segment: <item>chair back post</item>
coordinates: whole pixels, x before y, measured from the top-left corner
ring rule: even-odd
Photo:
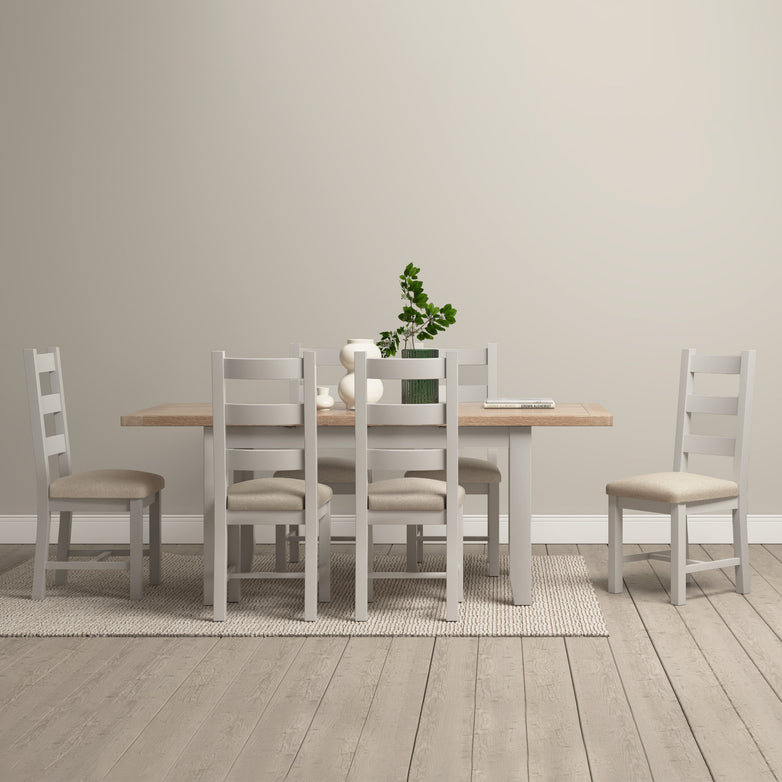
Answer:
[[[70,475],[72,471],[69,434],[66,409],[59,347],[49,347],[48,351],[54,355],[55,370],[51,375],[51,394],[59,396],[59,410],[53,414],[55,433],[64,437],[64,450],[57,456],[58,472],[58,477]]]
[[[736,450],[734,458],[734,480],[739,486],[740,495],[747,491],[747,469],[750,421],[753,392],[756,354],[756,350],[748,350],[741,353],[741,372],[739,384],[738,405],[738,421],[736,435]]]
[[[448,527],[458,522],[458,490],[459,486],[458,451],[458,354],[454,351],[445,351],[446,399],[445,405],[446,429],[446,506]],[[453,530],[453,535],[458,531]]]
[[[356,480],[355,486],[356,496],[356,511],[365,517],[367,508],[369,483],[367,405],[367,357],[365,351],[357,351],[354,355],[355,389],[355,414]]]
[[[691,416],[686,410],[686,399],[692,394],[694,373],[692,369],[692,361],[696,349],[688,348],[682,351],[681,363],[678,407],[675,440],[674,463],[673,470],[677,472],[686,472],[688,467],[688,455],[684,448],[684,438],[691,433]]]
[[[214,467],[214,496],[224,499],[227,493],[228,479],[227,472],[225,398],[225,351],[212,351],[212,387]]]
[[[316,355],[314,351],[306,350],[302,352],[303,368],[303,382],[302,393],[304,432],[304,439],[305,511],[307,515],[317,519],[318,511],[317,491],[318,487],[317,420],[316,395]]]

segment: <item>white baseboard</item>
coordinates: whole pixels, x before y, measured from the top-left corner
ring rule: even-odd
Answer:
[[[532,543],[607,543],[607,516],[598,515],[533,515]],[[72,543],[128,544],[128,517],[119,514],[98,516],[73,515]],[[628,543],[668,543],[670,539],[670,524],[667,517],[641,514],[624,514],[624,540]],[[691,543],[732,543],[732,528],[730,515],[704,515],[691,517],[689,528]],[[163,542],[168,543],[201,543],[203,535],[201,515],[163,515]],[[36,519],[34,515],[0,515],[0,544],[34,543],[35,539]],[[782,515],[749,515],[748,520],[749,543],[782,543]],[[375,540],[379,543],[400,543],[405,541],[405,528],[387,526],[376,529]],[[333,535],[350,535],[353,531],[353,516],[335,514],[332,525]],[[465,535],[485,534],[486,527],[485,516],[465,516]],[[259,525],[256,534],[257,542],[273,542],[273,528]],[[507,542],[507,515],[500,518],[500,536],[502,542]],[[52,542],[56,541],[58,523],[55,515],[52,522]],[[438,528],[431,528],[434,534]]]

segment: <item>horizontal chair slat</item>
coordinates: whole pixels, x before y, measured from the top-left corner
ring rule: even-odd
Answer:
[[[301,450],[293,449],[258,450],[228,449],[225,454],[229,473],[234,470],[260,471],[304,469],[304,455]]]
[[[117,562],[107,562],[91,560],[86,562],[80,561],[48,561],[46,564],[46,570],[129,570],[129,561]]]
[[[56,413],[62,411],[62,402],[60,394],[49,394],[41,397],[41,411],[44,415]]]
[[[234,425],[261,426],[295,426],[303,424],[303,408],[299,403],[283,404],[247,404],[231,403],[225,405],[226,424],[230,426]]]
[[[445,469],[445,452],[437,449],[427,450],[417,449],[381,450],[369,449],[368,456],[370,469],[385,470],[440,470]]]
[[[368,406],[367,419],[369,424],[374,426],[383,425],[407,425],[416,426],[420,425],[441,426],[445,424],[445,412],[442,406],[435,404],[384,404]]]
[[[738,412],[738,397],[724,397],[692,395],[687,397],[685,405],[686,412],[691,413],[700,413],[730,415],[736,415]]]
[[[45,442],[47,457],[64,453],[67,451],[65,437],[63,434],[58,434],[47,437]]]
[[[263,380],[289,380],[301,378],[302,373],[302,358],[260,358],[256,359],[226,358],[224,365],[225,379]]]
[[[445,358],[405,358],[391,359],[367,359],[367,373],[369,377],[381,379],[441,379],[445,377]]]
[[[735,452],[735,438],[731,437],[704,435],[686,435],[683,441],[683,452],[691,454],[695,453],[697,454],[723,456],[733,456]]]
[[[739,374],[741,367],[741,356],[718,356],[696,355],[691,358],[690,371],[695,372],[715,374]]]
[[[488,359],[487,354],[488,352],[486,348],[462,348],[456,350],[458,362],[460,366],[482,366],[486,365]],[[446,348],[441,350],[448,350]]]
[[[52,372],[56,371],[55,361],[55,357],[53,353],[38,353],[35,357],[35,364],[37,373]]]

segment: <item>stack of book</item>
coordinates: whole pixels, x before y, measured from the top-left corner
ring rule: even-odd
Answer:
[[[498,398],[496,399],[489,399],[485,400],[483,406],[487,409],[519,409],[528,408],[535,409],[537,408],[548,409],[556,407],[553,399],[543,398],[518,399],[510,398]]]

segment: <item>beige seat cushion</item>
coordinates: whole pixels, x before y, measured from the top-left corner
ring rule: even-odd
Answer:
[[[341,457],[329,457],[318,458],[318,480],[326,484],[353,484],[355,480],[355,463],[352,459]],[[274,477],[282,477],[303,480],[304,476],[304,470],[281,470],[274,473]]]
[[[272,477],[249,480],[231,485],[228,489],[227,510],[248,511],[299,511],[304,509],[305,491],[305,481],[296,479]],[[330,487],[319,483],[317,489],[318,507],[321,507],[330,501],[333,493]]]
[[[459,482],[463,484],[492,484],[501,482],[501,473],[498,466],[487,460],[469,457],[459,457]],[[405,473],[405,477],[417,477],[445,481],[445,470],[427,470],[425,471],[409,471]]]
[[[53,499],[142,499],[153,495],[164,488],[165,482],[163,476],[142,471],[114,469],[87,471],[61,477],[52,482],[49,489],[49,496]]]
[[[665,502],[675,504],[736,497],[738,493],[738,487],[735,482],[703,475],[683,472],[663,472],[635,476],[606,484],[606,494],[614,496]]]
[[[369,485],[368,496],[368,506],[369,510],[388,511],[441,511],[445,509],[446,495],[446,482],[426,478],[406,477],[373,482]],[[463,505],[465,493],[464,487],[458,486],[458,505]]]

